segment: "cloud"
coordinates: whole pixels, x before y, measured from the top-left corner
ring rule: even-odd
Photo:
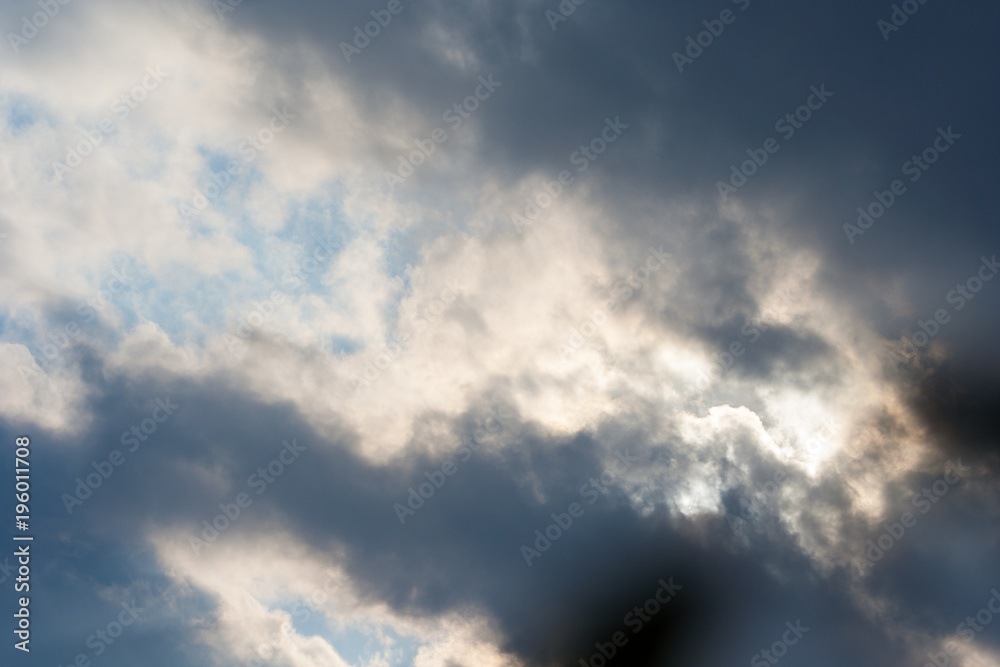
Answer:
[[[39,570],[62,572],[39,590],[38,625],[62,629],[38,654],[57,663],[97,651],[85,639],[133,598],[149,610],[104,656],[105,664],[504,665],[576,664],[625,631],[615,659],[624,664],[722,664],[753,659],[798,620],[810,628],[788,655],[810,664],[914,664],[941,647],[990,594],[998,542],[989,522],[997,514],[992,290],[953,310],[946,295],[992,253],[989,147],[996,131],[981,83],[994,69],[975,37],[992,7],[924,7],[887,43],[876,27],[886,8],[850,3],[833,11],[790,4],[748,6],[681,74],[672,58],[720,9],[582,4],[552,30],[545,2],[402,3],[399,11],[320,3],[71,3],[17,52],[5,52],[0,84],[0,290],[0,432],[36,440]],[[853,245],[842,230],[942,125],[964,135]],[[64,500],[166,397],[181,406],[70,514]],[[858,559],[959,458],[970,471],[878,559],[859,570]],[[722,202],[717,183],[772,135],[781,147]],[[894,366],[921,322],[945,306],[953,318],[930,343]],[[626,619],[671,578],[684,588],[636,632]],[[819,85],[834,93],[790,138],[778,126]],[[987,631],[962,645],[966,664],[989,661],[998,648]],[[342,46],[373,20],[379,27],[348,61]],[[280,459],[286,441],[306,447],[293,463]],[[482,100],[475,92],[485,76],[500,83]],[[0,12],[9,26],[35,5]],[[467,115],[457,128],[447,119],[456,102]],[[388,187],[402,160],[414,173]],[[423,500],[403,522],[396,508]],[[619,473],[622,452],[637,462]]]

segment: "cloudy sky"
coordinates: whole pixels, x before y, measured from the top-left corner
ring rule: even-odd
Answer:
[[[998,666],[1000,661],[1000,451],[999,269],[996,2],[661,2],[554,0],[176,1],[8,0],[0,10],[0,396],[3,664],[40,666],[531,667],[629,665]],[[18,438],[28,438],[28,520],[19,529],[15,475]],[[15,633],[22,596],[30,596],[30,643]],[[17,549],[29,545],[29,576],[19,583]]]

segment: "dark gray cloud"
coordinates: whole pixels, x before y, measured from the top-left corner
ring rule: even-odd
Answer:
[[[602,472],[611,448],[588,433],[566,438],[547,437],[512,416],[499,433],[516,444],[502,449],[488,442],[402,526],[392,507],[442,465],[441,456],[415,454],[388,467],[364,462],[353,450],[354,436],[346,428],[333,440],[320,438],[290,406],[260,404],[219,378],[198,382],[153,375],[130,376],[95,374],[91,409],[97,420],[70,441],[36,431],[34,448],[38,473],[36,520],[48,537],[34,544],[41,587],[34,619],[50,638],[37,651],[47,661],[69,660],[105,617],[112,621],[119,601],[97,601],[83,593],[91,588],[127,587],[149,610],[145,619],[108,650],[108,664],[127,664],[140,656],[150,664],[213,664],[183,628],[214,622],[213,600],[194,591],[175,599],[141,536],[150,530],[178,525],[191,535],[242,487],[247,476],[275,457],[285,439],[307,446],[300,465],[290,465],[220,541],[238,532],[264,541],[275,522],[321,552],[346,549],[346,570],[365,596],[417,617],[466,608],[480,609],[498,622],[505,647],[532,665],[574,664],[621,630],[630,638],[618,659],[640,665],[685,660],[705,665],[746,660],[781,637],[786,621],[800,621],[810,630],[789,654],[796,662],[817,665],[852,663],[910,664],[906,646],[866,618],[852,597],[848,574],[822,575],[801,552],[788,526],[766,511],[760,521],[768,536],[743,549],[724,517],[672,518],[660,510],[644,517],[631,507],[616,484],[589,504],[579,487]],[[895,602],[913,625],[941,633],[988,597],[997,556],[997,543],[973,545],[986,510],[969,491],[984,482],[981,470],[955,489],[876,566],[866,586]],[[59,498],[119,441],[121,434],[167,397],[181,407],[70,517]],[[528,568],[518,548],[578,501],[586,512]],[[661,578],[684,586],[637,634],[625,616],[656,594]],[[806,503],[850,513],[839,484],[814,486]],[[680,450],[655,450],[635,435],[617,446],[647,467],[656,457],[678,455]],[[906,508],[909,495],[934,477],[908,479],[891,505]],[[485,403],[451,426],[456,436],[469,435],[471,418],[487,409]],[[763,461],[754,481],[767,481],[779,468]],[[857,552],[873,533],[852,527]],[[30,426],[4,424],[5,438]],[[961,557],[945,546],[954,540],[964,545]],[[145,656],[158,645],[156,661]]]

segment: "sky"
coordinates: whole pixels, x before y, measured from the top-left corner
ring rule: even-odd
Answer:
[[[0,486],[3,665],[55,666],[508,667],[703,665],[983,667],[1000,666],[1000,354],[1000,227],[996,220],[999,7],[987,0],[811,3],[755,0],[665,3],[586,0],[375,0],[344,2],[236,0],[4,0],[0,9]]]

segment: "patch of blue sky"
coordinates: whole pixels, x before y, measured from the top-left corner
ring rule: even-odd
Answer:
[[[53,324],[49,325],[36,319],[35,314],[24,311],[16,313],[8,311],[0,316],[0,340],[7,343],[34,344],[34,337],[39,336],[44,337],[48,328],[55,328],[60,317],[58,313],[53,320]],[[71,313],[68,307],[64,313]],[[78,319],[74,314],[74,319]],[[61,322],[58,326],[62,327]]]
[[[205,340],[201,332],[221,332],[232,326],[240,314],[240,306],[254,299],[261,299],[264,293],[263,289],[255,290],[237,275],[188,275],[181,268],[167,269],[165,274],[177,277],[168,282],[140,281],[128,292],[116,298],[115,303],[119,309],[126,329],[130,329],[145,321],[153,322],[164,331],[174,345],[182,345],[193,337],[197,340]]]
[[[7,93],[0,96],[0,106],[5,110],[5,123],[15,137],[16,136],[43,118],[50,124],[54,124],[54,120],[45,113],[44,109],[35,103],[27,96],[15,93]]]
[[[221,169],[225,169],[227,163],[231,160],[236,159],[235,149],[231,154],[226,152],[214,149],[204,145],[200,145],[196,147],[197,154],[205,160],[206,164],[206,168],[217,170]],[[236,161],[242,162],[241,159]]]
[[[412,231],[402,231],[391,235],[382,243],[384,262],[383,269],[387,275],[399,281],[400,287],[396,293],[397,298],[387,300],[383,310],[383,314],[387,322],[394,323],[399,321],[401,304],[402,300],[409,296],[413,288],[412,277],[412,268],[422,263],[419,244],[414,242]],[[401,330],[391,324],[386,335],[386,343],[395,338],[403,331],[408,328],[405,323],[401,323]]]
[[[34,124],[36,117],[30,110],[24,107],[13,107],[8,109],[7,120],[7,125],[11,130],[13,135],[19,135],[19,131]]]
[[[355,652],[350,654],[340,653],[348,660],[358,665],[369,664],[381,653],[387,658],[387,662],[398,667],[408,667],[413,664],[421,643],[411,637],[400,635],[389,627],[381,627],[381,636],[391,639],[391,644],[380,640],[374,636],[369,635],[364,645]],[[340,651],[336,636],[334,646]],[[351,643],[358,646],[360,641]],[[357,639],[361,639],[360,634]]]
[[[104,317],[109,309],[115,308],[120,316],[123,331],[130,331],[139,325],[142,321],[139,304],[143,302],[139,292],[136,291],[131,294],[127,293],[118,295],[113,299],[111,303],[98,310],[99,316]]]
[[[142,303],[155,288],[155,282],[145,266],[132,256],[121,252],[116,252],[110,256],[108,262],[92,274],[88,281],[89,285],[80,304],[86,303],[100,318],[107,319],[108,311],[114,309],[118,311],[124,320],[124,327],[127,331],[137,325],[140,321],[136,308],[136,303]]]
[[[391,234],[382,244],[385,261],[385,270],[390,277],[398,278],[404,281],[409,290],[409,267],[421,264],[420,249],[420,244],[414,242],[413,233],[408,230]]]
[[[355,236],[343,216],[337,193],[324,191],[302,201],[290,202],[289,213],[284,229],[278,234],[292,241],[296,241],[306,245],[319,239],[331,237],[343,244]]]
[[[7,311],[4,315],[0,315],[0,340],[7,343],[34,346],[51,342],[50,334],[60,338],[67,324],[75,323],[79,331],[84,328],[83,320],[74,310],[74,304],[68,300],[62,300],[55,307],[43,309],[44,313],[33,310]]]
[[[329,349],[334,355],[341,356],[351,355],[361,350],[364,346],[362,342],[352,339],[337,336],[333,336],[330,340]]]
[[[389,665],[411,665],[421,645],[417,640],[396,633],[391,627],[382,627],[376,635],[369,626],[347,625],[340,628],[333,628],[328,625],[323,614],[308,607],[305,600],[301,600],[294,604],[274,607],[290,614],[293,627],[298,634],[305,636],[319,636],[329,643],[345,661],[353,665],[369,664],[377,655],[388,652],[391,657]]]
[[[324,614],[319,607],[310,605],[307,600],[301,599],[291,604],[285,605],[281,604],[271,607],[271,611],[280,610],[290,614],[290,622],[297,633],[304,636],[318,636],[325,637],[329,629]]]
[[[221,175],[232,157],[203,147],[198,150],[205,161],[205,167],[196,181],[196,189],[206,195],[207,205],[197,214],[182,217],[191,234],[208,237],[217,233],[213,216],[223,216],[232,226],[229,232],[234,240],[246,248],[252,258],[247,266],[229,275],[203,276],[199,285],[188,285],[187,290],[175,288],[169,299],[190,320],[192,316],[214,330],[227,328],[242,313],[233,311],[233,306],[267,298],[276,290],[295,300],[307,294],[319,295],[336,304],[337,298],[323,282],[323,275],[354,234],[344,217],[340,205],[340,191],[335,183],[300,201],[283,202],[287,214],[278,229],[265,229],[254,220],[244,203],[254,187],[264,182],[264,176],[252,163],[241,163],[241,173],[227,181]],[[146,308],[149,318],[154,319],[170,334],[185,320],[176,318],[172,323],[159,321],[167,312],[166,303],[151,303]],[[349,340],[336,344],[336,349],[355,349]],[[219,191],[207,187],[212,182],[225,184]]]
[[[287,287],[294,284],[294,292],[328,295],[329,289],[323,282],[323,275],[355,235],[346,223],[338,201],[329,195],[318,195],[300,202],[288,203],[288,213],[283,228],[273,236],[291,250],[291,255],[283,254],[271,268],[274,281]],[[288,275],[296,275],[299,281],[285,281]]]
[[[129,255],[117,253],[103,267],[94,270],[72,294],[63,295],[53,303],[35,311],[8,312],[2,320],[0,339],[10,342],[36,346],[50,342],[51,334],[61,339],[61,333],[74,324],[77,332],[73,337],[75,341],[89,339],[110,348],[119,341],[123,333],[137,326],[143,319],[137,305],[147,300],[155,284],[142,265]],[[111,315],[118,315],[120,326]]]

